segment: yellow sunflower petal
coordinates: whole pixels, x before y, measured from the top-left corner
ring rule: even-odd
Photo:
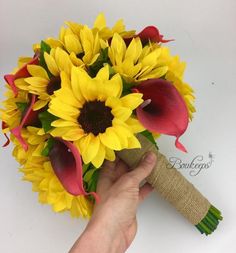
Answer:
[[[121,144],[119,138],[116,134],[112,128],[113,127],[109,127],[109,129],[108,127],[104,133],[99,133],[99,136],[101,141],[104,145],[105,146],[111,149],[116,150],[120,150],[122,149]]]
[[[60,48],[56,48],[55,51],[55,58],[57,65],[60,70],[61,71],[65,71],[67,75],[70,75],[71,71],[71,69],[73,65],[68,54],[63,50]]]
[[[43,67],[36,65],[27,65],[27,69],[31,76],[36,77],[40,77],[44,79],[49,80],[49,79],[48,75],[46,71]]]
[[[70,55],[70,58],[73,64],[73,65],[81,67],[84,67],[84,63],[80,58],[79,59],[73,51]]]
[[[100,140],[98,136],[96,137],[91,133],[87,136],[83,138],[87,138],[87,140],[84,140],[85,142],[89,141],[88,142],[87,148],[83,148],[82,153],[83,160],[86,164],[92,161],[93,159],[97,154],[100,147]],[[82,144],[83,142],[83,140],[82,139]]]
[[[119,119],[123,121],[125,121],[129,118],[132,113],[132,110],[126,107],[124,107],[120,106],[120,107],[113,108],[112,111],[111,111],[114,116]]]
[[[87,101],[91,101],[95,100],[98,96],[99,92],[98,90],[98,86],[101,85],[96,79],[91,79],[85,70],[81,69],[83,68],[72,68],[72,73],[75,80],[73,81],[72,82],[72,88],[75,95],[76,95],[76,90],[80,91],[80,92],[85,100]]]
[[[104,145],[100,143],[100,146],[98,150],[97,154],[93,159],[92,161],[91,161],[93,165],[97,168],[101,167],[102,163],[103,164],[105,157],[106,153]]]
[[[105,103],[105,105],[111,108],[116,108],[122,106],[122,104],[120,100],[121,99],[119,99],[115,97],[108,97]]]
[[[33,106],[33,110],[36,111],[44,107],[44,105],[45,107],[48,102],[47,100],[40,100],[36,101],[36,102]]]
[[[53,110],[57,110],[60,113],[67,113],[69,115],[76,117],[78,117],[79,113],[79,112],[78,108],[75,107],[71,105],[64,103],[60,97],[55,97],[57,98],[53,98],[50,103],[49,108]]]
[[[123,85],[122,84],[122,80],[119,74],[115,74],[117,75],[113,76],[111,80],[103,81],[98,82],[97,86],[98,92],[97,90],[98,96],[98,98],[101,100],[105,100],[110,97],[115,97],[119,98],[122,92]]]
[[[26,82],[34,87],[39,87],[39,88],[41,87],[42,88],[47,86],[48,84],[48,80],[44,78],[38,77],[29,77],[24,79]]]
[[[44,54],[44,58],[48,68],[51,73],[55,76],[59,76],[59,69],[54,58],[46,52]]]
[[[78,37],[77,36],[73,34],[68,34],[70,35],[66,35],[64,39],[65,39],[65,46],[68,52],[70,53],[74,52],[76,55],[82,52],[83,50]]]
[[[85,99],[84,98],[81,91],[81,86],[86,85],[82,82],[88,80],[85,77],[84,70],[83,72],[80,68],[74,67],[73,66],[71,73],[71,84],[73,92],[75,96],[79,101],[84,102]],[[86,89],[86,86],[83,88]],[[83,77],[82,75],[83,73]],[[87,80],[84,80],[85,79]]]
[[[84,136],[84,132],[81,128],[77,127],[72,127],[74,128],[71,128],[61,137],[65,140],[72,141],[76,141],[83,137]]]
[[[123,130],[125,129],[120,126],[115,126],[117,127],[113,127],[114,130],[116,134],[119,138],[120,143],[122,147],[122,149],[124,149],[128,147],[128,136],[126,131]],[[129,131],[129,136],[131,136],[131,134]]]
[[[106,151],[105,158],[106,159],[110,161],[114,161],[116,157],[115,154],[115,153],[112,149],[105,147],[105,153]]]
[[[83,152],[87,152],[85,150],[87,149],[90,142],[92,136],[90,135],[92,134],[85,134],[80,140],[76,141],[75,140],[75,144],[79,150],[79,151],[83,157]],[[85,161],[86,159],[86,154],[85,156]]]
[[[109,80],[109,68],[108,63],[107,65],[100,69],[97,74],[96,77],[96,79],[101,79],[99,80],[105,81]]]
[[[139,81],[141,81],[154,78],[159,78],[163,76],[167,73],[168,69],[168,67],[166,66],[162,66],[164,67],[159,67],[146,74],[143,74],[139,79]]]
[[[125,54],[125,58],[131,58],[134,64],[135,63],[136,63],[142,52],[142,43],[140,38],[134,38],[129,45],[127,49]]]
[[[141,145],[138,139],[133,135],[132,136],[128,138],[128,148],[130,149],[137,148],[141,148]]]
[[[64,103],[72,106],[78,108],[82,107],[82,105],[74,96],[74,94],[71,89],[70,89],[66,87],[62,88],[54,92],[54,93],[57,97],[59,99]]]
[[[25,90],[29,90],[29,85],[25,80],[25,78],[20,78],[14,81],[14,82],[16,86],[20,89]]]
[[[98,28],[100,31],[101,29],[106,27],[106,21],[105,17],[103,13],[100,13],[97,17],[94,23],[94,28]]]
[[[120,98],[121,102],[122,102],[123,106],[130,108],[132,110],[133,110],[139,106],[143,101],[142,96],[144,95],[141,93],[131,93],[133,94],[129,94]]]
[[[140,122],[140,121],[133,117],[131,117],[127,119],[125,123],[127,124],[133,133],[136,133],[141,132],[145,130],[145,128]]]
[[[62,119],[60,119],[53,121],[51,124],[51,126],[56,127],[71,127],[75,126],[74,127],[78,126],[78,123],[76,122],[67,121]]]
[[[73,127],[60,127],[53,129],[50,133],[52,136],[57,137],[61,137],[66,140],[76,141],[82,137],[83,137],[83,133],[81,129],[78,126],[77,128]]]
[[[55,99],[53,99],[49,105],[49,107],[48,112],[49,112],[54,115],[62,119],[74,122],[77,122],[77,119],[79,115],[79,111],[75,108],[72,107],[68,105],[66,105],[60,102],[60,99],[59,102],[54,103]],[[59,105],[60,107],[57,106]],[[62,108],[63,106],[63,110]]]

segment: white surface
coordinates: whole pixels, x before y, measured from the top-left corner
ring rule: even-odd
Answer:
[[[236,252],[235,238],[236,234],[236,192],[235,188],[236,176],[236,143],[236,121],[235,117],[236,99],[236,73],[235,69],[236,47],[236,34],[235,30],[236,22],[236,0],[230,0],[164,0],[128,1],[124,0],[114,1],[99,1],[71,0],[65,1],[47,0],[0,0],[0,29],[1,33],[0,46],[0,75],[10,72],[19,55],[31,55],[31,45],[50,35],[56,35],[64,20],[71,20],[92,25],[93,20],[100,11],[105,12],[110,26],[119,18],[123,17],[128,28],[135,28],[139,30],[143,27],[150,24],[157,25],[166,38],[176,38],[175,43],[171,43],[172,52],[180,54],[182,59],[188,62],[186,74],[186,80],[195,88],[197,99],[196,105],[197,109],[194,120],[187,132],[181,140],[188,147],[189,154],[185,155],[175,149],[173,143],[173,138],[163,136],[159,142],[162,152],[169,156],[181,156],[186,163],[200,153],[206,157],[209,151],[215,155],[215,160],[212,167],[195,177],[190,177],[187,170],[183,172],[214,204],[222,210],[224,218],[216,232],[212,235],[207,237],[203,236],[182,217],[167,203],[155,194],[145,201],[138,211],[138,221],[139,225],[138,234],[128,253],[153,252],[178,253],[197,252],[220,253],[224,252],[231,253]],[[65,253],[84,229],[86,222],[82,220],[73,220],[66,214],[54,214],[48,206],[41,206],[37,201],[37,195],[31,191],[31,184],[21,181],[21,174],[16,171],[18,166],[11,156],[11,148],[0,150],[1,167],[0,184],[0,252],[11,253]],[[1,77],[1,100],[4,82]],[[4,142],[2,135],[0,141]]]

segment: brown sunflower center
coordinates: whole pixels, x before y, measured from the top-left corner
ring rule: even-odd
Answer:
[[[105,107],[105,102],[94,100],[96,101],[90,101],[85,103],[80,111],[80,114],[78,118],[78,121],[81,126],[86,133],[92,133],[96,136],[100,133],[104,133],[106,129],[107,128],[111,126],[112,126],[112,121],[114,117],[111,112],[111,108],[106,106]]]
[[[51,78],[49,83],[48,84],[47,89],[47,93],[50,95],[52,95],[54,91],[55,91],[61,88],[61,80],[60,76],[56,76],[58,77],[53,77]]]

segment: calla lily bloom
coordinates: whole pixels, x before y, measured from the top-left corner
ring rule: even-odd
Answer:
[[[81,195],[89,195],[89,194],[93,195],[97,203],[99,200],[98,195],[94,192],[86,193],[83,186],[82,163],[80,154],[78,150],[71,142],[62,140],[63,139],[56,138],[53,147],[50,152],[49,156],[53,169],[56,175],[63,186],[69,193],[76,196]]]
[[[141,40],[143,44],[145,44],[149,42],[149,41],[159,43],[166,43],[171,41],[175,41],[172,39],[168,39],[170,40],[163,39],[164,36],[160,34],[159,30],[154,26],[147,26],[140,32],[132,37],[126,38],[124,38],[124,40],[127,46],[129,45],[133,38],[139,37]]]
[[[36,100],[36,95],[32,95],[31,97],[31,101],[29,106],[26,111],[20,124],[20,125],[11,130],[11,132],[18,140],[24,149],[25,150],[29,149],[28,148],[28,145],[26,141],[23,138],[21,134],[21,130],[24,126],[33,124],[32,123],[32,119],[35,118],[35,113],[32,109],[34,104],[35,104]],[[29,124],[30,123],[32,124]]]
[[[174,40],[172,39],[167,40],[163,39],[164,36],[160,34],[159,30],[154,26],[147,26],[135,37],[140,37],[140,38],[143,43],[148,43],[149,40],[153,42],[160,43],[166,43]]]
[[[160,133],[169,135],[176,136],[175,144],[177,148],[185,152],[187,152],[185,148],[179,141],[179,137],[184,133],[187,128],[188,124],[188,113],[186,105],[183,99],[176,89],[174,85],[167,81],[162,79],[150,79],[141,83],[136,87],[131,90],[134,92],[139,92],[143,94],[144,103],[136,109],[137,117],[144,127],[152,132],[156,133]]]
[[[29,77],[30,75],[27,69],[27,65],[37,65],[39,62],[39,54],[36,54],[32,60],[24,65],[14,74],[9,74],[4,76],[5,81],[6,81],[11,88],[15,95],[16,97],[18,93],[18,89],[15,84],[15,80],[19,78]]]
[[[6,137],[6,141],[5,144],[1,147],[5,147],[9,145],[10,141],[10,140],[6,133],[4,133],[4,136]],[[2,129],[3,131],[6,127],[7,129],[7,124],[6,123],[2,121]]]

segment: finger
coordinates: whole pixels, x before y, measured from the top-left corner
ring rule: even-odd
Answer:
[[[118,157],[115,162],[105,162],[100,172],[99,178],[97,186],[97,193],[102,193],[108,190],[121,176],[129,171],[129,168],[127,164],[120,159]]]
[[[121,176],[125,174],[131,170],[130,168],[123,160],[119,159],[118,163],[117,161],[116,172],[116,179],[114,180],[118,180]]]
[[[137,185],[139,185],[141,182],[143,180],[150,174],[156,163],[156,155],[152,152],[148,151],[142,158],[138,165],[133,171],[129,172],[129,176],[135,180]]]
[[[148,183],[146,183],[140,188],[139,193],[139,202],[141,202],[155,189]]]
[[[99,173],[99,177],[98,179],[96,191],[98,194],[102,194],[104,192],[109,188],[112,183],[114,179],[114,175],[113,175],[115,170],[116,164],[119,160],[119,159],[120,158],[116,157],[115,161],[111,162],[112,161],[105,161],[100,169]]]

